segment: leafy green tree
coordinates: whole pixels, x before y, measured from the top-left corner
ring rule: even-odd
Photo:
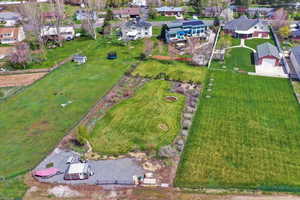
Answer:
[[[207,6],[208,0],[190,0],[189,4],[191,5],[196,12],[196,13],[201,15],[202,14],[205,7]]]
[[[78,129],[78,131],[76,137],[77,141],[82,145],[84,145],[87,139],[88,140],[89,138],[89,132],[87,128],[85,126],[81,125],[80,125]]]

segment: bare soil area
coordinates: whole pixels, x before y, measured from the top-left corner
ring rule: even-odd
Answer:
[[[42,72],[42,73],[22,74],[8,75],[0,75],[0,87],[12,87],[21,86],[25,86],[29,85],[33,83],[37,80],[41,78],[47,74],[46,72]]]

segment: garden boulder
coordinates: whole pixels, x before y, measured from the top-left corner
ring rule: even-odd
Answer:
[[[173,157],[177,155],[177,151],[170,145],[166,145],[168,146],[164,146],[159,149],[159,153],[158,151],[160,157],[163,157],[168,158]]]

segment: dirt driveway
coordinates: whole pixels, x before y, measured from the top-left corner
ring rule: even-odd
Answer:
[[[5,75],[0,75],[0,87],[11,87],[22,86],[26,86],[31,84],[37,80],[41,78],[47,74],[47,72],[41,72],[39,73],[23,74]]]

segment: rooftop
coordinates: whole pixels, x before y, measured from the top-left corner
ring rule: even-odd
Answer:
[[[248,30],[259,22],[263,23],[265,22],[258,20],[260,19],[249,19],[245,16],[241,16],[240,18],[236,19],[233,20],[227,23],[226,24],[224,28],[226,29],[235,30],[245,31]]]
[[[183,8],[179,7],[171,7],[165,6],[163,7],[155,8],[157,12],[182,12],[183,10]]]
[[[75,164],[70,164],[69,168],[67,173],[69,174],[73,174],[87,172],[88,166],[88,164],[86,163],[73,163]]]
[[[294,55],[299,65],[300,63],[300,46],[298,46],[294,48],[290,51],[294,54]]]
[[[261,58],[267,56],[273,56],[279,59],[280,59],[280,56],[277,48],[273,45],[267,42],[257,46],[257,50],[258,58]]]

